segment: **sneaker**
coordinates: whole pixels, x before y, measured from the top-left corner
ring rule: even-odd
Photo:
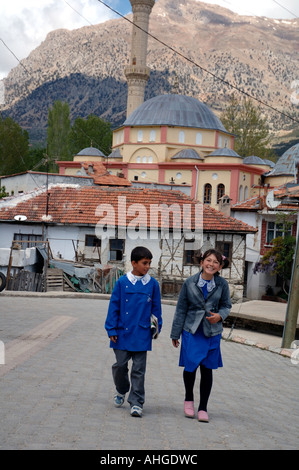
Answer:
[[[142,408],[138,406],[135,405],[131,407],[131,416],[136,417],[142,417]]]
[[[115,407],[119,407],[123,405],[125,397],[126,396],[121,394],[117,392],[116,393],[114,396],[114,403]]]

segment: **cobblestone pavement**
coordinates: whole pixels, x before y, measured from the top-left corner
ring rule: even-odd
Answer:
[[[114,356],[103,328],[109,300],[4,297],[0,299],[0,338],[5,348],[5,364],[0,366],[1,427],[0,432],[0,449],[45,449],[140,450],[215,450],[298,449],[299,424],[299,365],[294,364],[290,358],[248,345],[222,340],[222,351],[224,367],[214,372],[214,383],[209,404],[210,423],[206,424],[183,417],[183,394],[182,369],[178,367],[179,350],[174,349],[169,338],[170,328],[175,306],[163,305],[164,326],[160,337],[153,344],[153,351],[149,353],[146,380],[146,399],[143,418],[131,418],[127,402],[122,408],[114,408],[112,401],[114,391],[111,372]]]

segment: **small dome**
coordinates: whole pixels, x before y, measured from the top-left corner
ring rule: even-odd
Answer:
[[[96,148],[92,147],[87,147],[89,148],[85,148],[79,152],[76,156],[100,156],[105,157],[105,156],[101,151]]]
[[[286,151],[278,160],[274,167],[266,176],[273,176],[288,175],[295,176],[297,170],[296,168],[299,161],[299,143],[293,146]]]
[[[171,160],[178,159],[190,159],[203,160],[203,156],[202,158],[194,149],[184,149],[176,153],[172,158],[171,156]]]
[[[193,128],[217,130],[228,133],[219,119],[207,106],[195,98],[189,96],[173,94],[166,94],[157,96],[144,102],[136,109],[132,113],[126,120],[123,125],[126,126],[160,126],[164,125],[180,127],[189,127]]]
[[[233,150],[228,148],[221,148],[217,149],[207,156],[223,156],[234,157],[243,158]]]
[[[243,162],[244,164],[253,165],[267,165],[267,164],[264,160],[259,157],[255,156],[244,157]]]

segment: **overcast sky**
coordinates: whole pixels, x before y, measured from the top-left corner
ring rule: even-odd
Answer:
[[[97,0],[2,0],[0,10],[0,79],[4,78],[12,68],[18,65],[18,61],[24,58],[45,39],[48,32],[60,28],[74,29],[91,24],[96,24],[118,16]],[[250,2],[243,0],[211,0],[207,3],[218,4],[240,14],[247,15],[266,16],[271,18],[288,19],[299,17],[299,0],[250,0]],[[103,0],[109,5],[124,15],[131,12],[131,5],[129,0]]]

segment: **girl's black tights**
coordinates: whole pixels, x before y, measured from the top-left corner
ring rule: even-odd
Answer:
[[[200,400],[199,404],[198,411],[200,410],[207,411],[207,405],[211,390],[212,386],[213,378],[212,369],[209,369],[202,365],[200,365],[201,378],[200,381]],[[183,378],[185,387],[185,401],[194,401],[194,397],[193,392],[196,375],[196,370],[193,372],[188,372],[184,370],[183,374]]]

